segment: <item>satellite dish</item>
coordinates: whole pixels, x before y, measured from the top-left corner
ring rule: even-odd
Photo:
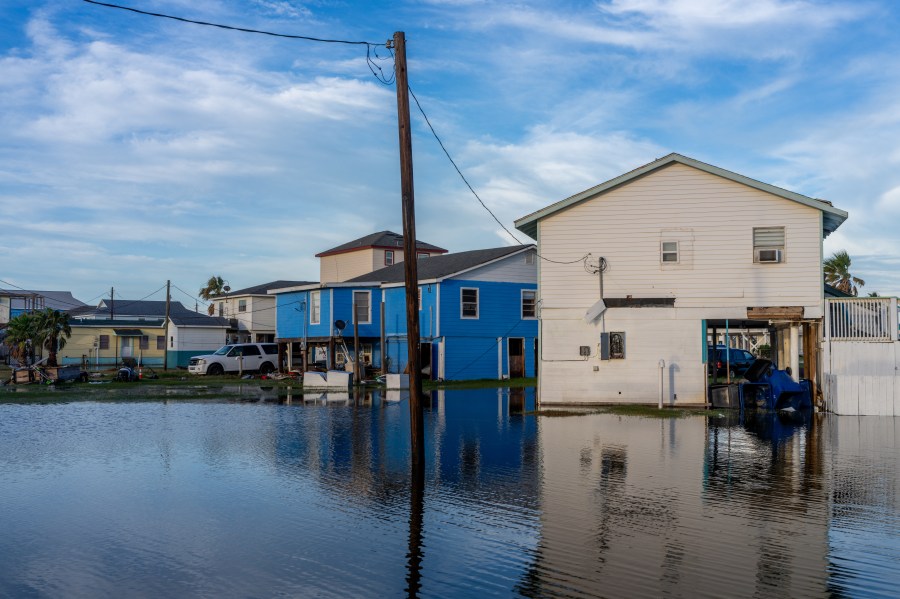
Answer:
[[[601,298],[588,310],[583,318],[584,322],[590,323],[597,319],[607,308],[602,298]]]
[[[336,320],[334,324],[335,328],[339,331],[343,331],[344,330],[346,326],[346,322],[342,320]]]

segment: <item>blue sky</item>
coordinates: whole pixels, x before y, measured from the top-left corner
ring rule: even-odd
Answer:
[[[900,296],[900,35],[900,5],[892,0],[832,2],[806,0],[633,0],[495,2],[459,0],[378,3],[318,0],[122,0],[126,6],[188,18],[297,35],[379,42],[403,29],[408,41],[410,83],[447,147],[482,198],[509,228],[516,218],[674,151],[807,195],[825,199],[850,212],[850,219],[826,241],[826,253],[846,248],[867,291]],[[371,76],[362,47],[314,43],[233,32],[147,17],[72,0],[8,0],[0,8],[0,279],[28,289],[65,289],[87,302],[115,287],[117,297],[139,299],[171,280],[178,288],[194,294],[211,274],[222,275],[235,289],[277,279],[316,280],[317,252],[377,230],[401,231],[395,91]],[[454,251],[502,245],[511,242],[460,181],[417,113],[413,113],[418,238]]]

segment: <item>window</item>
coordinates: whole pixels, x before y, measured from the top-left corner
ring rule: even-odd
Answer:
[[[478,288],[461,288],[461,318],[466,319],[477,319],[479,316],[479,307]]]
[[[757,263],[778,263],[782,262],[784,258],[785,236],[785,231],[784,227],[758,227],[753,229],[753,261]]]
[[[240,299],[238,302],[238,311],[241,312],[246,312],[247,310],[247,300],[245,299]]]
[[[148,349],[149,349],[149,336],[145,335],[141,335],[139,342],[139,349],[143,350]]]
[[[371,304],[370,300],[371,292],[369,291],[353,291],[354,318],[356,323],[363,324],[371,324],[371,312],[370,308]]]
[[[417,258],[427,258],[431,255],[427,253],[418,252],[420,253],[417,253]]]
[[[418,289],[418,310],[421,311],[422,309],[422,289],[420,286]]]
[[[386,250],[384,256],[384,265],[389,266],[394,264],[394,250]]]
[[[219,302],[218,305],[218,313],[219,317],[220,317],[224,316],[224,302]]]
[[[166,348],[165,339],[166,341],[165,336],[157,336],[156,341],[156,349],[159,350],[165,350]]]
[[[246,345],[241,348],[241,355],[246,356],[257,356],[261,355],[260,349],[254,345]]]
[[[110,340],[109,335],[100,335],[99,338],[99,349],[109,349],[109,342]]]
[[[528,265],[533,265],[535,262],[535,252],[527,252],[525,255],[525,264]]]
[[[536,318],[536,291],[532,290],[522,290],[521,299],[521,314],[523,319],[531,319]]]
[[[320,324],[320,291],[312,291],[309,295],[309,306],[310,324]]]
[[[174,336],[170,336],[170,348],[173,348],[174,346]]]
[[[663,241],[661,244],[661,261],[664,263],[679,263],[679,245],[677,241]]]
[[[277,344],[272,343],[270,344],[268,343],[262,346],[263,351],[265,354],[274,355],[278,353],[278,348]]]

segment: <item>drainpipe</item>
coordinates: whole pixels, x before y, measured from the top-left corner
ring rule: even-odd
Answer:
[[[662,410],[663,408],[664,377],[665,364],[665,360],[660,359],[658,363],[659,373],[659,390],[658,409]]]

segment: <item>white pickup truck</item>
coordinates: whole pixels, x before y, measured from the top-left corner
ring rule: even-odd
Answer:
[[[189,373],[196,374],[220,375],[227,372],[252,371],[258,371],[262,374],[268,374],[274,371],[278,352],[277,344],[271,343],[241,343],[225,345],[212,354],[195,356],[190,359],[188,369]]]

